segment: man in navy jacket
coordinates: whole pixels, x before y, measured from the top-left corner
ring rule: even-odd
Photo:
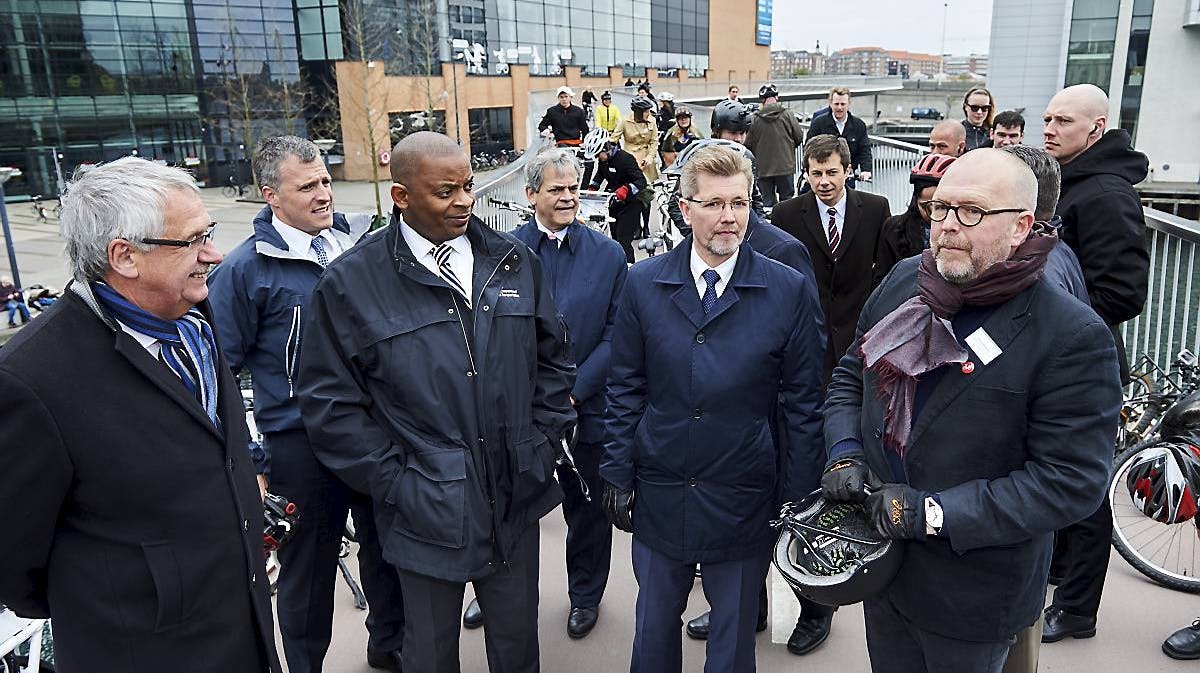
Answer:
[[[221,350],[232,371],[249,370],[254,384],[256,426],[263,434],[262,451],[254,458],[263,488],[269,478],[271,491],[298,505],[301,519],[290,542],[279,550],[281,568],[278,589],[279,624],[289,670],[295,673],[319,672],[331,639],[337,561],[348,510],[353,506],[359,547],[360,575],[370,605],[367,661],[374,667],[398,671],[403,627],[403,608],[397,574],[382,559],[369,499],[355,494],[316,460],[295,395],[298,353],[309,298],[326,265],[365,235],[365,225],[351,228],[343,214],[334,212],[330,177],[313,142],[292,135],[262,139],[254,153],[255,171],[268,204],[255,218],[254,231],[209,275],[210,295]]]
[[[577,221],[579,165],[573,154],[555,148],[532,158],[526,168],[526,193],[535,210],[535,216],[513,234],[540,256],[557,309],[566,323],[573,356],[577,364],[577,374],[571,397],[578,414],[577,442],[573,458],[591,496],[589,503],[577,477],[567,469],[558,468],[564,491],[563,511],[568,525],[566,550],[571,610],[567,625],[568,634],[576,639],[585,636],[595,624],[608,575],[611,550],[611,530],[600,503],[601,482],[598,472],[604,434],[605,391],[611,352],[611,332],[618,298],[624,286],[628,268],[622,248],[613,240]]]
[[[758,599],[775,535],[769,524],[784,500],[797,500],[815,488],[825,455],[820,436],[821,375],[824,347],[813,312],[818,311],[811,279],[757,253],[745,241],[753,176],[749,160],[727,147],[701,149],[687,162],[681,178],[682,206],[694,233],[672,252],[635,265],[617,309],[608,390],[608,438],[601,468],[606,512],[617,527],[633,533],[633,564],[639,587],[631,672],[681,671],[680,619],[699,563],[711,611],[706,671],[753,671]]]

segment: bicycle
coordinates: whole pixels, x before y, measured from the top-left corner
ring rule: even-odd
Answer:
[[[244,196],[245,192],[244,185],[233,176],[231,175],[228,179],[227,184],[222,187],[222,195],[227,198],[238,198]]]
[[[61,206],[55,206],[52,210],[47,208],[44,203],[42,195],[36,195],[32,197],[32,211],[35,217],[38,222],[48,222],[48,213],[52,213],[57,218],[61,210]]]
[[[1132,499],[1127,479],[1129,471],[1158,452],[1163,441],[1185,442],[1194,446],[1197,437],[1189,433],[1192,417],[1200,407],[1200,371],[1195,356],[1186,349],[1178,353],[1169,374],[1145,355],[1137,362],[1130,379],[1130,391],[1121,409],[1121,422],[1113,468],[1105,495],[1113,516],[1112,546],[1136,570],[1165,588],[1200,593],[1200,521],[1195,518],[1180,523],[1166,524],[1147,517]]]

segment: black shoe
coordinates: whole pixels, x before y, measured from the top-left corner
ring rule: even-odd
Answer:
[[[598,618],[598,607],[585,608],[573,607],[569,614],[567,622],[567,632],[570,638],[575,639],[579,639],[585,637],[593,629],[597,622]]]
[[[816,649],[828,638],[831,628],[832,614],[812,619],[799,618],[793,631],[786,645],[788,651],[796,655],[804,655]]]
[[[400,650],[381,651],[367,649],[367,662],[370,667],[385,670],[394,673],[402,673],[403,670]]]
[[[1068,613],[1056,606],[1052,605],[1045,609],[1042,639],[1042,643],[1054,643],[1069,636],[1078,639],[1090,638],[1096,635],[1096,618],[1079,616]]]
[[[710,629],[710,612],[706,612],[694,619],[689,621],[686,626],[686,632],[689,637],[699,640],[705,640],[708,638]],[[768,626],[768,617],[765,615],[760,615],[756,627],[756,632],[760,633],[766,630]]]
[[[483,614],[477,599],[472,599],[470,603],[464,612],[462,619],[463,627],[469,629],[473,629],[481,627],[484,621]]]
[[[1200,620],[1196,620],[1189,626],[1174,632],[1162,645],[1162,650],[1169,657],[1179,660],[1189,660],[1200,659]]]

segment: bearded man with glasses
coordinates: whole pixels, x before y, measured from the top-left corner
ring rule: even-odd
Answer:
[[[1030,167],[1006,152],[985,148],[965,155],[948,168],[928,206],[932,221],[930,249],[897,264],[864,305],[855,340],[835,369],[824,411],[824,430],[830,458],[821,489],[830,499],[862,503],[880,536],[905,542],[904,560],[892,584],[864,603],[868,650],[874,671],[1000,673],[1017,634],[1036,622],[1041,613],[1055,530],[1091,513],[1104,496],[1121,398],[1116,349],[1108,327],[1094,311],[1043,276],[1047,257],[1058,241],[1053,229],[1033,221],[1039,187]]]
[[[633,568],[639,585],[631,672],[672,673],[682,669],[681,618],[698,564],[711,610],[705,672],[752,672],[760,591],[776,535],[769,524],[784,501],[797,500],[814,489],[825,457],[820,435],[822,342],[811,278],[757,253],[745,242],[753,177],[750,161],[731,148],[713,145],[696,151],[683,168],[680,185],[682,212],[694,232],[671,252],[633,265],[616,311],[608,382],[607,443],[599,474],[606,481],[602,504],[615,527],[633,534]]]

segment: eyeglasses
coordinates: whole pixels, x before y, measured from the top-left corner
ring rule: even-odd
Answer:
[[[163,245],[181,248],[186,248],[194,246],[202,246],[211,242],[217,225],[217,222],[212,222],[206,231],[192,238],[187,240],[152,238],[144,238],[140,239],[141,243],[152,245]]]
[[[963,205],[955,206],[939,201],[931,200],[920,203],[928,212],[932,221],[941,222],[947,219],[950,212],[954,211],[957,220],[964,226],[973,227],[979,224],[985,216],[1010,212],[1025,212],[1025,208],[1010,208],[987,210],[971,205]]]
[[[970,109],[972,112],[979,113],[985,113],[991,110],[992,106],[990,105],[976,105],[968,104],[966,107]]]
[[[682,200],[695,204],[703,211],[709,214],[715,215],[723,212],[727,206],[736,215],[748,211],[751,203],[747,200],[738,199],[728,202],[718,199],[703,201],[690,198],[682,198]]]

